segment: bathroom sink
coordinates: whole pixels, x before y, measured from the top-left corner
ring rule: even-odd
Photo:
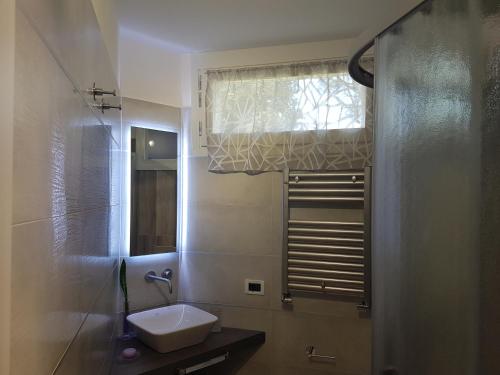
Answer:
[[[127,317],[127,320],[134,326],[137,337],[147,345],[160,353],[164,353],[200,343],[205,340],[210,332],[212,327],[217,320],[217,317],[197,308],[188,305],[180,304],[153,309],[132,314]]]

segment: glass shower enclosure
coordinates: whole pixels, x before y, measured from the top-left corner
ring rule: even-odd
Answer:
[[[373,353],[373,374],[431,375],[500,374],[500,79],[500,0],[435,0],[426,2],[377,37],[375,41],[375,87],[376,115],[373,178],[373,309],[374,332]]]

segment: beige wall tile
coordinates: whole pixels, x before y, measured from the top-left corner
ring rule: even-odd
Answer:
[[[305,371],[311,369],[326,371],[333,371],[331,362],[309,361],[305,353],[306,345],[315,345],[318,353],[337,356],[333,370],[348,373],[369,374],[370,366],[370,353],[371,329],[369,321],[360,319],[342,319],[334,317],[314,314],[287,312],[273,312],[273,318],[274,352],[276,364],[303,368]]]
[[[179,288],[179,267],[178,263],[179,253],[168,253],[162,254],[133,257],[126,258],[127,266],[127,277],[129,301],[131,311],[141,310],[154,307],[172,304],[177,301],[177,292]],[[173,294],[169,293],[167,285],[161,282],[147,282],[144,278],[145,274],[151,270],[155,271],[159,276],[166,267],[172,269],[173,273],[172,284],[173,282]],[[124,310],[120,303],[120,311]]]
[[[275,375],[276,374],[270,365],[248,361],[250,362],[245,363],[243,367],[236,373],[239,375],[272,375],[270,374]]]
[[[272,330],[272,312],[266,309],[258,309],[231,307],[228,306],[221,309],[221,325],[225,327],[230,327],[264,331],[266,334],[266,342],[258,348],[249,360],[246,366],[253,368],[257,365],[261,367],[271,367],[274,361],[274,349],[273,340],[274,336]]]
[[[190,201],[188,221],[189,228],[187,252],[182,253],[180,300],[194,302],[200,308],[220,313],[223,326],[262,330],[266,332],[266,343],[255,352],[239,369],[238,374],[261,374],[365,375],[369,374],[370,358],[371,321],[359,313],[354,302],[310,296],[296,297],[292,306],[281,304],[282,253],[282,196],[283,182],[281,173],[272,173],[255,176],[240,174],[219,175],[207,173],[207,158],[192,158],[190,166]],[[263,278],[266,282],[266,297],[260,300],[244,295],[242,285],[245,277]],[[310,362],[305,353],[305,345],[316,345],[318,352],[335,355],[339,358],[335,364]],[[292,213],[310,218],[329,217],[331,212],[304,209]],[[348,210],[339,210],[335,213],[348,220],[360,220],[359,212]]]
[[[247,207],[223,206],[208,204],[188,205],[188,226],[186,246],[184,250],[188,252],[207,252],[249,254],[270,255],[277,254],[278,249],[272,249],[272,207]]]
[[[190,203],[207,203],[224,206],[264,207],[270,205],[271,201],[272,178],[270,173],[266,173],[254,176],[250,176],[243,173],[221,174],[212,173],[208,172],[208,159],[204,157],[193,157],[189,159],[189,189]]]
[[[182,273],[180,293],[180,300],[192,302],[204,302],[218,304],[224,304],[236,306],[263,307],[269,308],[272,288],[271,261],[272,257],[266,256],[259,256],[224,254],[190,253],[183,253],[181,259],[181,267]],[[265,296],[244,294],[244,282],[246,278],[265,281]]]
[[[249,364],[256,363],[270,367],[273,362],[272,327],[272,312],[267,309],[252,308],[196,303],[195,304],[189,303],[195,306],[219,317],[221,327],[229,327],[246,329],[262,331],[266,333],[266,342],[257,348],[250,358],[246,358]]]
[[[265,174],[254,176],[250,176],[243,174],[216,174],[208,172],[207,158],[189,158],[189,180],[188,233],[185,251],[251,254],[266,255],[276,255],[280,251],[276,238],[273,219],[272,190],[272,174]]]

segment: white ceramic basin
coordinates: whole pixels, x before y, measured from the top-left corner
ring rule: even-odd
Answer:
[[[158,352],[164,353],[176,350],[185,347],[197,344],[205,340],[210,332],[212,327],[217,320],[217,317],[197,308],[187,305],[179,304],[145,311],[129,315],[127,319],[134,327],[139,339]]]

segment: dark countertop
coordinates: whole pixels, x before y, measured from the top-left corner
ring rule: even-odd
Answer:
[[[125,341],[118,340],[116,345],[115,354],[115,358],[111,372],[111,375],[134,375],[145,374],[149,375],[160,374],[164,375],[169,373],[176,374],[178,368],[184,368],[203,362],[220,355],[230,352],[230,356],[232,351],[246,349],[260,345],[265,342],[265,332],[224,327],[220,333],[211,333],[204,342],[193,346],[184,348],[170,353],[159,353],[148,347],[137,339],[132,339]],[[133,360],[122,360],[120,354],[122,350],[129,347],[134,347],[140,352],[140,356]]]

